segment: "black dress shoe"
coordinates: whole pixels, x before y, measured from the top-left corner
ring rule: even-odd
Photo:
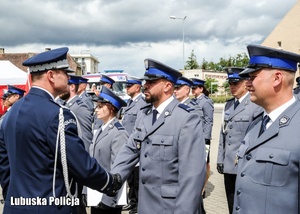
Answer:
[[[137,214],[137,207],[135,206],[134,208],[129,211],[129,214]]]
[[[124,205],[122,209],[123,211],[127,211],[131,210],[137,206],[130,204],[129,204],[125,206]]]

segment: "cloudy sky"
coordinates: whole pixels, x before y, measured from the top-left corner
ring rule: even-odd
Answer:
[[[42,52],[46,47],[53,48],[69,46],[69,53],[89,52],[100,59],[99,72],[108,69],[123,69],[134,76],[142,76],[144,72],[144,58],[153,58],[179,70],[183,67],[183,25],[185,34],[184,53],[186,61],[193,49],[199,64],[204,58],[208,61],[218,61],[221,57],[226,58],[245,52],[247,44],[260,44],[293,6],[297,0],[212,0],[154,0],[150,1],[134,0],[51,0],[47,1],[33,0],[22,0],[18,1],[0,0],[0,24],[1,28],[0,37],[0,46],[4,48],[6,53]],[[184,22],[180,19],[170,19],[170,15],[179,18],[187,17]]]

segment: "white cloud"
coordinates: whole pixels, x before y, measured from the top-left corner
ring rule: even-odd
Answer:
[[[179,1],[171,0],[159,1],[119,0],[113,1],[97,0],[77,1],[79,0],[65,1],[54,0],[43,2],[37,0],[19,1],[15,2],[7,0],[2,0],[0,10],[0,26],[2,26],[0,37],[0,44],[9,52],[41,52],[47,47],[53,48],[63,46],[68,46],[71,52],[80,53],[81,50],[90,49],[92,54],[99,57],[101,63],[99,68],[100,72],[106,69],[122,69],[135,75],[142,75],[144,71],[143,60],[148,57],[161,61],[175,68],[182,68],[182,30],[183,24],[182,20],[174,20],[169,18],[170,15],[181,17],[188,16],[184,23],[185,37],[185,60],[190,54],[193,49],[200,64],[202,59],[218,61],[220,57],[227,58],[246,51],[246,45],[252,43],[261,43],[296,2],[296,0],[284,2],[280,0],[255,0],[251,1],[245,0],[234,1],[214,0],[209,1],[203,0],[187,0]]]

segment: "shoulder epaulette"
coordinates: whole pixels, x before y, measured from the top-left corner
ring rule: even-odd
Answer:
[[[120,122],[117,122],[114,124],[117,129],[120,130],[125,130],[125,129],[121,124]]]
[[[80,98],[75,101],[78,105],[84,104],[83,103],[82,98],[81,100]]]
[[[187,105],[181,103],[177,106],[187,111],[188,112],[192,111],[195,109]]]
[[[195,106],[198,105],[196,101],[191,100],[190,103],[191,104]]]

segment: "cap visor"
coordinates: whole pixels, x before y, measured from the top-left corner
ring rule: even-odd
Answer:
[[[252,73],[261,69],[262,68],[247,68],[238,74],[240,75],[238,76],[243,77],[249,77],[249,73]]]
[[[149,81],[156,80],[164,78],[163,77],[157,76],[154,77],[154,76],[149,77],[151,76],[145,76],[141,79],[147,81]]]
[[[68,73],[75,73],[75,70],[72,69],[68,67],[69,68],[61,69]]]

